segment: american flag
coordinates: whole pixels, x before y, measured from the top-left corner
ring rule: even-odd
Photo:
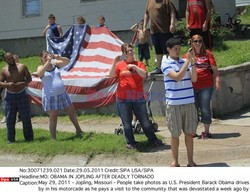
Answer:
[[[81,27],[75,25],[68,30],[62,38],[47,38],[48,45],[48,49],[50,52],[57,53],[70,58],[70,63],[61,70],[61,75],[68,93],[76,108],[86,108],[99,107],[114,102],[115,94],[117,86],[117,78],[108,78],[107,76],[110,70],[115,57],[121,54],[120,46],[124,43],[106,27],[94,28],[90,28],[88,25]],[[28,87],[27,91],[34,103],[41,104],[42,86],[40,78],[33,77],[31,82]],[[80,46],[77,45],[80,41]]]

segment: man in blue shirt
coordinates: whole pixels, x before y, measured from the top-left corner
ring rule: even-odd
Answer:
[[[44,28],[42,32],[43,36],[46,36],[46,33],[49,28],[51,30],[53,35],[56,37],[61,37],[63,35],[62,28],[60,25],[55,23],[56,18],[55,17],[53,14],[49,14],[48,19],[48,25]]]

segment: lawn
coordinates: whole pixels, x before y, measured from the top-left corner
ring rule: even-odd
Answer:
[[[244,40],[246,39],[242,40],[232,40],[224,41],[224,43],[222,46],[213,48],[213,52],[219,68],[229,66],[236,65],[240,64],[244,62],[250,61],[250,40]],[[20,60],[21,63],[26,64],[29,69],[30,73],[36,71],[37,67],[37,66],[41,65],[39,57],[33,56],[34,57],[22,58]],[[155,54],[153,48],[150,52],[151,56],[151,58],[149,61],[149,65],[148,70],[149,72],[154,70],[156,66],[155,61]],[[183,46],[181,50],[181,55],[182,55],[188,50],[189,46]],[[4,61],[0,62],[0,68],[1,68],[6,65]],[[137,55],[137,50],[135,47],[136,53]]]
[[[34,135],[35,137],[33,142],[25,142],[23,136],[22,129],[16,129],[16,142],[13,144],[7,144],[6,135],[6,129],[0,129],[0,140],[1,152],[19,154],[34,154],[42,156],[51,156],[67,154],[78,155],[86,154],[85,155],[93,156],[99,154],[108,154],[123,155],[134,154],[140,151],[147,151],[150,149],[150,145],[147,141],[147,138],[142,134],[138,134],[134,136],[138,142],[136,150],[127,150],[125,147],[125,142],[124,135],[120,135],[101,133],[88,132],[79,137],[73,133],[63,132],[57,132],[57,141],[51,140],[50,137],[49,131],[41,129],[34,129]]]

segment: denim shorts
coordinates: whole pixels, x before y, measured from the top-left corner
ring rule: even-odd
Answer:
[[[167,52],[166,48],[166,44],[167,40],[173,37],[173,34],[171,33],[154,33],[156,34],[151,34],[152,43],[153,43],[155,50],[156,55],[166,54]]]

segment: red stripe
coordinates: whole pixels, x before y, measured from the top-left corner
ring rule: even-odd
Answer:
[[[86,75],[82,76],[76,75],[69,75],[65,76],[62,76],[63,79],[101,79],[105,77],[106,77],[106,75],[94,76],[90,76]]]
[[[84,56],[80,55],[78,59],[79,62],[92,62],[96,61],[102,63],[112,65],[114,59],[99,55],[89,56]]]
[[[106,69],[94,68],[90,68],[83,67],[79,68],[73,68],[69,71],[72,72],[77,72],[75,71],[84,72],[94,72],[98,73],[105,72],[109,72],[110,70],[111,69]]]
[[[95,108],[103,106],[114,102],[115,100],[115,92],[114,94],[110,94],[110,95],[104,98],[99,99],[95,100],[89,100],[86,102],[73,102],[73,104],[76,109],[87,108]],[[32,103],[36,104],[37,105],[42,106],[42,102],[41,98],[40,98],[33,96],[29,96],[32,101]]]
[[[101,82],[97,85],[93,87],[86,87],[70,86],[65,86],[66,89],[69,94],[80,94],[82,95],[87,94],[91,94],[98,91],[102,89],[104,89],[116,83],[117,82],[117,78],[111,78],[107,79]]]
[[[41,90],[43,87],[43,86],[42,82],[38,81],[40,82],[36,81],[32,81],[28,84],[29,85],[27,86],[32,88]]]
[[[84,43],[82,45],[83,48],[92,49],[96,49],[101,48],[106,49],[110,51],[119,52],[121,51],[120,45],[116,45],[103,41],[95,42],[91,42],[87,43],[85,40]]]
[[[104,27],[100,27],[98,28],[95,27],[91,28],[91,34],[106,34],[118,40],[120,40],[116,35],[111,32],[108,28]]]

